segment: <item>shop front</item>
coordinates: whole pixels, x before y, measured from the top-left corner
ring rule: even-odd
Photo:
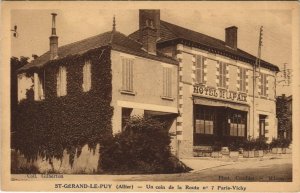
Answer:
[[[236,140],[246,139],[249,133],[248,133],[247,129],[249,113],[249,106],[245,104],[241,104],[224,101],[202,97],[194,96],[193,99],[194,120],[193,141],[193,146],[211,146],[216,143],[222,143],[223,145],[227,145]]]

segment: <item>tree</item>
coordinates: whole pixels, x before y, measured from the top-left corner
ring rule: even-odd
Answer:
[[[280,138],[284,138],[284,133],[289,131],[287,130],[291,129],[289,127],[288,106],[288,102],[286,97],[284,96],[286,95],[281,95],[283,96],[277,97],[276,102],[276,114],[278,121],[278,137]]]
[[[10,60],[11,72],[10,71],[11,85],[11,131],[14,131],[15,122],[16,110],[18,102],[18,89],[17,84],[18,80],[17,75],[17,70],[22,67],[26,64],[28,63],[29,57],[26,57],[22,56],[19,58],[13,56]]]

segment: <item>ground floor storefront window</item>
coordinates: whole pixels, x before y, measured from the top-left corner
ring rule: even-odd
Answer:
[[[247,112],[234,109],[228,107],[216,106],[196,105],[195,103],[194,108],[194,132],[193,139],[194,146],[207,145],[213,145],[216,141],[221,142],[224,144],[230,143],[231,141],[247,137]]]

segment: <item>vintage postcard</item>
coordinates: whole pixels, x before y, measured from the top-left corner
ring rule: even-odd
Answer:
[[[2,172],[1,184],[4,191],[61,191],[172,192],[241,192],[300,191],[299,166],[299,91],[300,87],[299,32],[300,7],[298,2],[168,2],[104,2],[84,1],[10,2],[1,2],[1,108],[2,112],[1,133]]]

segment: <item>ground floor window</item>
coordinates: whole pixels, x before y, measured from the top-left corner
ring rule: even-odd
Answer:
[[[201,108],[196,111],[195,129],[195,132],[199,134],[212,134],[214,133],[214,129],[215,115],[214,109],[205,108]]]
[[[247,112],[234,109],[228,107],[216,106],[210,106],[194,104],[194,132],[193,139],[194,145],[212,145],[216,141],[224,142],[225,144],[235,139],[241,138],[245,138],[247,135]]]
[[[130,118],[132,110],[134,109],[130,108],[124,108],[123,106],[122,111],[122,130],[123,132],[125,128],[128,120]]]
[[[228,116],[229,127],[230,133],[229,131],[230,136],[235,136],[244,137],[246,133],[246,123],[247,125],[246,118],[246,114],[241,112],[234,111],[230,111],[229,115]]]
[[[260,138],[264,138],[266,133],[266,120],[267,116],[265,115],[260,114],[259,117],[259,136]]]

